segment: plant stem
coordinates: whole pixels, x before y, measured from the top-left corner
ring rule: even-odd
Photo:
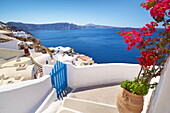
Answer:
[[[139,78],[141,73],[143,69],[143,66],[141,66],[141,68],[137,77],[137,81],[139,84]]]
[[[162,66],[165,62],[166,62],[170,54],[168,53],[164,60],[159,66],[156,70],[157,72],[159,68],[160,70]]]

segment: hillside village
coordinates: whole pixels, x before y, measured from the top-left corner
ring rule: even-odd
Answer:
[[[8,25],[1,22],[0,23],[0,81],[1,79],[0,85],[4,85],[23,81],[28,80],[35,79],[39,78],[43,76],[43,68],[42,70],[43,65],[54,65],[56,62],[58,60],[62,62],[69,62],[74,65],[77,66],[86,65],[90,65],[94,64],[94,61],[90,58],[84,55],[80,55],[80,54],[74,52],[74,50],[69,47],[64,47],[48,48],[42,45],[40,40],[36,38],[30,33],[26,31],[17,28],[13,26]]]

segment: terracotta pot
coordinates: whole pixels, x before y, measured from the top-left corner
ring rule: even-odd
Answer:
[[[128,91],[124,89],[122,89],[119,93],[117,97],[117,101],[116,102],[119,113],[141,113],[143,109],[143,106],[144,100],[143,96],[134,94],[129,92],[130,91]]]

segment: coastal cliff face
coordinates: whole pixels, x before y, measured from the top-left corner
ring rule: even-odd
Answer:
[[[88,29],[103,28],[107,28],[111,29],[109,28],[120,29],[138,29],[140,28],[124,27],[117,27],[113,26],[101,25],[90,24],[82,25],[78,25],[71,23],[59,23],[43,24],[29,24],[18,22],[10,22],[6,23],[6,24],[11,26],[12,28],[17,29],[21,29],[26,31],[33,30],[63,30],[78,29]],[[161,29],[163,28],[158,28]]]
[[[27,33],[28,34],[33,35],[27,31],[12,25],[6,23],[6,24],[0,21],[0,30],[4,30],[17,31],[23,31]]]
[[[16,32],[20,31],[19,32],[21,31],[26,32],[24,33],[30,36],[26,38],[21,36],[14,36],[14,34],[13,33],[9,34],[4,34],[6,35],[17,39],[23,41],[31,41],[35,44],[41,44],[41,41],[33,36],[31,33],[25,30],[18,28],[18,27],[7,24],[4,23],[0,21],[0,30],[7,30],[13,32],[11,31]],[[0,38],[2,38],[1,36]]]
[[[114,28],[116,27],[110,26],[105,26],[101,25],[89,24],[82,26],[70,23],[60,23],[44,24],[29,24],[18,22],[9,22],[6,24],[14,26],[20,29],[27,30],[61,30],[68,29],[66,30],[73,29],[84,29],[99,28]]]
[[[17,22],[9,22],[6,24],[14,26],[20,29],[27,30],[59,30],[64,29],[62,30],[67,29],[79,29],[82,27],[75,24],[65,23],[61,23],[47,24],[28,24]]]

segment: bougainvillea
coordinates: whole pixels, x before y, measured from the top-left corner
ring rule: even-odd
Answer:
[[[146,8],[146,10],[150,10],[150,15],[158,22],[162,22],[164,19],[164,17],[166,14],[169,15],[169,11],[167,14],[166,11],[170,9],[170,0],[146,0],[146,3],[142,3],[141,6],[144,8]]]
[[[154,51],[142,51],[141,53],[141,57],[137,58],[138,62],[139,60],[140,65],[144,65],[142,66],[147,67],[153,65],[154,65],[155,62],[158,58],[158,56],[156,52]]]
[[[170,14],[170,0],[146,0],[146,3],[142,3],[141,6],[147,10],[149,10],[151,16],[156,21],[151,22],[143,27],[139,29],[133,29],[130,31],[125,31],[124,29],[120,32],[119,33],[125,40],[124,42],[128,45],[126,50],[131,50],[134,48],[141,50],[139,58],[137,56],[137,60],[141,66],[141,69],[139,73],[137,78],[134,80],[139,83],[151,86],[150,82],[153,77],[160,76],[162,70],[166,61],[169,56],[170,52],[170,18],[169,20]],[[157,37],[153,37],[153,33],[155,35],[158,28],[158,24],[162,26],[164,31],[157,34]]]
[[[166,27],[166,32],[170,32],[170,25],[168,25],[167,29]]]

